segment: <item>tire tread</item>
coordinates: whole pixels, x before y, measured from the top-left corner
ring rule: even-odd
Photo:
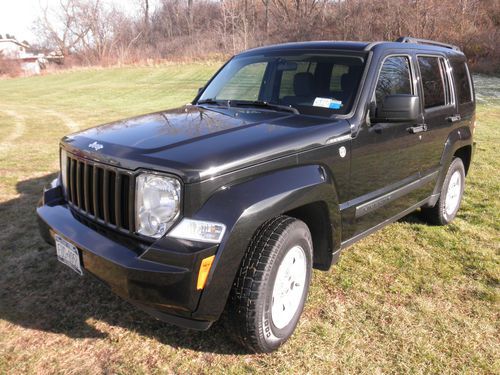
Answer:
[[[229,301],[227,321],[230,332],[242,345],[254,352],[265,352],[270,350],[263,346],[259,334],[259,322],[255,322],[257,311],[261,296],[260,289],[268,274],[271,270],[267,267],[274,254],[273,249],[286,238],[286,233],[294,222],[300,221],[288,216],[282,215],[269,220],[262,225],[251,239],[234,282]]]

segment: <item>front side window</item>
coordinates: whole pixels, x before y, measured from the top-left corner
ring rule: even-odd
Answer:
[[[385,96],[400,94],[412,94],[412,88],[410,66],[409,58],[405,56],[391,56],[386,58],[380,71],[375,93],[375,100],[378,105],[382,104],[383,100]]]
[[[258,104],[264,102],[283,107],[291,107],[297,109],[299,113],[322,116],[329,116],[349,113],[352,107],[357,93],[365,63],[364,55],[354,56],[344,54],[316,53],[301,51],[282,54],[239,56],[232,59],[213,79],[199,98],[199,102],[215,102],[222,101],[231,106]]]
[[[418,59],[424,96],[424,109],[446,105],[447,101],[448,93],[445,89],[445,77],[446,75],[441,57],[419,56]]]

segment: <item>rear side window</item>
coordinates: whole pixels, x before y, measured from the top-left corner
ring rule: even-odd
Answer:
[[[375,95],[376,103],[381,104],[385,96],[397,94],[412,94],[412,90],[410,66],[408,57],[402,56],[392,56],[387,58],[386,58],[382,66],[377,84]]]
[[[448,88],[446,85],[445,79],[444,63],[442,58],[425,56],[418,56],[418,62],[422,79],[422,84],[423,88],[425,108],[429,108],[447,105],[449,94]]]
[[[472,95],[469,77],[468,71],[464,62],[456,61],[451,61],[452,69],[454,77],[457,94],[458,101],[460,104],[472,102]]]

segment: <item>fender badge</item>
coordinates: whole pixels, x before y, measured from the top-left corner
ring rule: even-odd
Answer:
[[[341,158],[344,158],[346,155],[347,151],[345,147],[343,146],[339,148],[339,154]]]
[[[92,148],[97,151],[103,148],[103,145],[98,143],[95,140],[94,142],[89,144],[88,147],[91,148]]]

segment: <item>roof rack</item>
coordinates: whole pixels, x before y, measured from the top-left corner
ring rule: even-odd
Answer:
[[[424,44],[437,46],[452,49],[460,52],[460,48],[458,46],[450,44],[440,42],[424,39],[409,37],[400,37],[394,42],[407,43]]]

